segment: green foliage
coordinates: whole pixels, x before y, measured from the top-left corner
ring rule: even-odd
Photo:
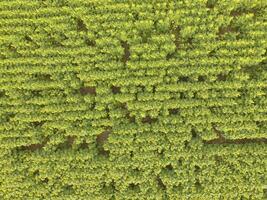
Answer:
[[[0,189],[0,200],[15,199],[100,199],[185,199],[202,200],[216,199],[266,199],[267,149],[267,69],[266,65],[267,33],[267,1],[217,0],[85,0],[17,0],[7,1],[0,1]]]

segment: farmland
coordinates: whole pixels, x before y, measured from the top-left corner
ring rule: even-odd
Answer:
[[[193,200],[247,199],[258,200],[267,198],[267,64],[266,56],[267,42],[267,1],[257,0],[252,1],[244,0],[108,0],[2,0],[0,6],[0,199],[31,200],[43,199],[68,200],[148,199]]]

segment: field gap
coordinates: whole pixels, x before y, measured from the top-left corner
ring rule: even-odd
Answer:
[[[173,115],[177,115],[180,114],[180,110],[177,108],[171,108],[173,109],[168,109],[169,114]]]
[[[96,95],[96,88],[94,87],[84,87],[80,88],[80,91],[81,95],[88,95],[88,94],[92,95]]]
[[[127,62],[130,58],[130,49],[129,44],[125,41],[121,41],[121,45],[124,50],[124,52],[123,56],[121,60],[125,65]]]
[[[85,44],[88,46],[95,47],[96,46],[96,42],[89,39],[90,38],[85,38]]]
[[[105,131],[98,135],[96,139],[96,144],[99,154],[102,155],[108,156],[109,155],[109,151],[107,151],[104,149],[104,145],[108,140],[108,138],[111,132],[111,130],[105,130]]]
[[[43,148],[46,144],[48,142],[48,138],[44,139],[44,141],[40,143],[32,144],[28,145],[24,145],[20,147],[18,147],[18,150],[25,151],[36,151]]]
[[[160,187],[162,190],[166,190],[167,189],[165,184],[164,184],[162,180],[158,175],[156,179],[159,189]]]
[[[217,135],[217,137],[216,139],[208,140],[203,140],[204,144],[239,144],[256,143],[260,144],[265,143],[263,144],[267,143],[267,138],[251,138],[233,139],[229,139],[225,138],[225,137],[222,132],[218,130],[215,126],[216,125],[213,125],[213,129]]]
[[[207,0],[206,7],[210,9],[213,9],[215,6],[217,2],[217,0]]]
[[[156,122],[158,120],[156,118],[152,118],[149,116],[145,116],[147,117],[142,118],[141,122],[144,123],[146,123],[151,124]]]
[[[111,89],[113,94],[117,94],[121,93],[121,88],[120,87],[112,86]]]
[[[88,30],[86,25],[82,19],[81,18],[77,18],[76,20],[77,24],[77,31],[80,32],[82,31],[87,32]]]

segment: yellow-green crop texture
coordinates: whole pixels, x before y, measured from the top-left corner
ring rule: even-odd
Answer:
[[[267,58],[267,0],[0,0],[0,200],[106,200],[110,199],[163,200],[259,200],[267,198]]]

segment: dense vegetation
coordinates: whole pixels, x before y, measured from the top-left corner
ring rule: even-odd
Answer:
[[[267,1],[259,0],[172,0],[1,0],[0,6],[0,199],[30,200],[45,199],[74,200],[137,199],[178,199],[209,200],[230,199],[236,200],[253,199],[258,200],[267,198],[267,62],[266,58],[267,40]]]

